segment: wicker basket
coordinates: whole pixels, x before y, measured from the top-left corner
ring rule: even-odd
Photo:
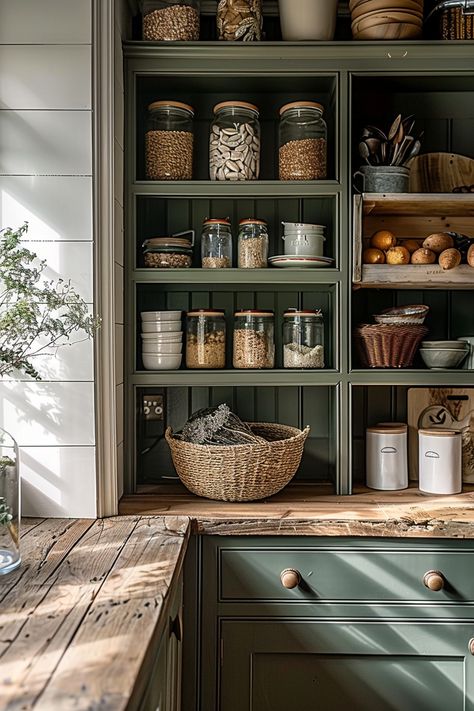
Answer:
[[[354,334],[355,344],[363,367],[378,368],[407,368],[412,366],[414,357],[422,340],[429,331],[426,327],[419,325],[396,326],[383,324],[375,324],[371,325],[362,325],[355,329]]]
[[[302,430],[285,425],[269,423],[249,423],[254,433],[266,439],[267,443],[219,446],[200,445],[182,441],[173,437],[171,428],[167,428],[165,436],[171,451],[173,462],[179,477],[185,486],[196,495],[211,499],[235,502],[254,501],[274,495],[288,484],[298,469],[303,454],[304,444],[309,432],[309,426]]]
[[[443,10],[440,14],[440,34],[442,39],[447,40],[469,40],[474,39],[474,15],[471,13],[465,13],[462,7],[451,7]]]

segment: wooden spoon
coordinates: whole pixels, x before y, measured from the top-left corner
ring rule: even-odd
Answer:
[[[366,161],[368,165],[372,165],[371,164],[369,160],[370,153],[369,148],[365,142],[361,141],[359,144],[359,152],[362,158]]]
[[[402,119],[402,115],[398,115],[392,124],[389,131],[388,135],[388,139],[389,141],[393,141],[399,130],[401,123]]]

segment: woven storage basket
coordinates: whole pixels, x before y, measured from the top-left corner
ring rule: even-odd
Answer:
[[[409,325],[403,326],[379,324],[363,325],[355,329],[354,334],[355,344],[363,367],[380,368],[406,368],[411,366],[421,341],[428,332],[427,328],[421,325]]]
[[[469,40],[474,39],[474,15],[471,9],[471,13],[465,13],[462,7],[451,7],[443,10],[440,15],[440,34],[442,39],[447,40]]]
[[[309,426],[302,430],[285,425],[269,423],[249,423],[253,432],[267,440],[267,443],[219,446],[200,445],[182,441],[173,437],[171,428],[167,428],[165,436],[171,451],[173,462],[179,477],[185,486],[196,495],[210,499],[237,502],[258,500],[274,495],[288,484],[298,469],[303,452],[305,441],[309,433]]]

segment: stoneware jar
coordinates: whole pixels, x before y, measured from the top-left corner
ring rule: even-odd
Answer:
[[[400,490],[408,487],[407,446],[407,425],[403,423],[382,423],[366,429],[366,474],[368,487],[379,490]]]
[[[291,223],[283,222],[284,233],[282,238],[284,241],[284,254],[292,256],[323,256],[324,252],[324,244],[325,238],[323,234],[325,227],[320,225],[300,223]]]
[[[284,41],[330,41],[334,39],[336,27],[338,0],[279,0],[279,8],[282,37]]]
[[[460,493],[462,489],[462,436],[459,431],[433,428],[435,429],[422,429],[418,430],[419,440],[419,488],[423,493],[432,494],[447,495]]]

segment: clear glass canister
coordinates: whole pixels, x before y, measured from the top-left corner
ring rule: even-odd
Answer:
[[[229,219],[207,219],[203,224],[203,229],[201,239],[201,255],[203,268],[232,268],[232,240],[231,225]]]
[[[267,224],[264,220],[250,219],[244,219],[239,222],[238,249],[238,268],[266,268],[267,266],[269,239],[268,234]]]
[[[258,41],[262,39],[263,16],[262,5],[262,0],[219,0],[217,11],[217,28],[219,40],[238,41]]]
[[[274,368],[275,362],[274,331],[274,315],[273,311],[243,310],[235,313],[234,318],[233,349],[233,367],[240,369],[269,369]]]
[[[226,330],[225,315],[223,311],[215,310],[195,310],[187,313],[186,360],[187,367],[191,369],[220,369],[225,368]]]
[[[150,238],[144,241],[143,245],[144,255],[144,266],[150,268],[188,268],[192,267],[193,251],[192,241],[179,237],[171,236],[167,237]]]
[[[284,313],[283,330],[283,362],[284,368],[306,368],[313,369],[324,368],[324,327],[322,314],[320,310],[302,310],[290,309]]]
[[[194,41],[199,40],[200,28],[200,5],[199,0],[142,0],[142,28],[143,40],[150,41]]]
[[[6,432],[0,428],[0,574],[9,573],[19,566],[20,562],[20,496],[19,461],[18,450],[15,440]]]
[[[323,117],[323,106],[317,102],[301,101],[284,105],[280,110],[279,155],[279,180],[318,180],[327,178],[327,127]]]
[[[146,171],[146,178],[153,180],[192,180],[194,131],[193,124],[194,111],[191,106],[177,101],[158,101],[148,105],[148,111],[145,141]]]
[[[210,176],[211,180],[233,181],[250,180],[258,179],[260,172],[260,135],[259,112],[256,106],[247,102],[231,101],[218,103],[214,108],[214,120],[211,127],[209,160]]]

